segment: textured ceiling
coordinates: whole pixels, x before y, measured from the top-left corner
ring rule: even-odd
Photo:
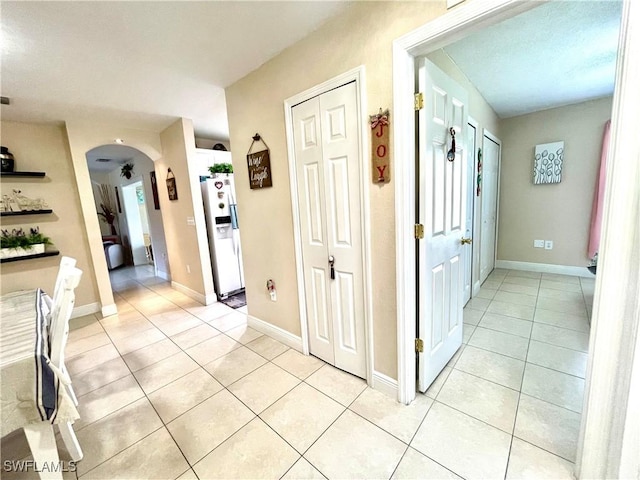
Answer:
[[[573,0],[549,2],[525,13],[467,37],[445,48],[445,51],[476,87],[498,115],[505,118],[563,105],[575,103],[612,94],[614,89],[615,67],[622,3],[618,0],[606,1]]]
[[[42,122],[75,119],[117,123],[128,127],[161,130],[178,117],[192,118],[197,136],[224,140],[229,138],[224,88],[249,73],[347,7],[348,2],[177,1],[105,2],[1,1],[2,49],[2,95],[10,97],[13,104],[1,107],[4,120]]]
[[[330,1],[300,2],[217,2],[148,1],[138,2],[19,2],[1,1],[2,95],[11,97],[12,105],[2,107],[2,119],[32,122],[75,120],[114,123],[127,127],[161,131],[178,117],[192,118],[197,136],[225,140],[229,138],[224,88],[250,72],[348,7],[348,2]],[[606,1],[553,1],[444,48],[500,116],[506,117],[612,94],[621,4],[619,0]]]
[[[87,152],[86,154],[88,169],[92,172],[108,173],[120,167],[126,163],[131,162],[135,164],[137,159],[149,159],[145,154],[134,148],[124,145],[117,145],[111,144],[97,147]],[[101,162],[100,159],[105,160],[110,160],[107,162]]]

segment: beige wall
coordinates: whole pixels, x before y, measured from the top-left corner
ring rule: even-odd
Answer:
[[[299,310],[284,118],[284,100],[331,78],[361,65],[366,67],[366,83],[364,87],[369,113],[375,113],[380,108],[392,108],[392,41],[445,12],[446,6],[443,2],[357,2],[343,14],[332,20],[249,75],[226,89],[229,124],[238,198],[239,216],[242,223],[242,243],[249,313],[296,335],[300,335]],[[370,185],[371,229],[373,290],[374,370],[397,379],[396,326],[394,190],[392,182],[383,186]],[[271,149],[273,187],[261,190],[250,190],[248,184],[246,154],[256,131],[260,133]],[[278,292],[278,302],[270,302],[265,286],[268,278],[275,279]],[[391,161],[402,161],[392,157]]]
[[[2,228],[27,228],[39,225],[41,232],[50,238],[61,254],[77,258],[77,267],[84,271],[81,282],[76,291],[76,307],[91,305],[99,301],[96,279],[81,211],[79,193],[73,180],[73,168],[66,129],[62,127],[37,124],[2,122],[2,144],[8,147],[16,159],[16,170],[27,171],[46,171],[45,179],[16,178],[12,179],[2,178],[2,194],[9,194],[14,187],[30,198],[43,197],[53,211],[53,215],[43,215],[23,217],[2,217]],[[51,293],[54,286],[60,260],[60,256],[2,264],[1,272],[1,290],[3,294],[10,291],[40,287]]]
[[[200,300],[209,303],[215,301],[215,297],[202,200],[199,184],[199,177],[190,165],[196,163],[196,153],[192,121],[185,119],[180,119],[159,134],[162,145],[163,157],[155,162],[155,167],[161,208],[165,230],[165,235],[171,270],[172,281],[202,296]],[[178,199],[173,201],[169,200],[165,181],[170,167],[176,179]],[[188,225],[186,220],[190,217],[194,219],[195,225]]]
[[[589,260],[587,253],[590,219],[596,177],[599,166],[604,125],[611,115],[612,101],[610,97],[569,106],[557,108],[503,120],[500,127],[503,144],[502,152],[498,246],[498,260],[505,260],[574,266],[585,266]],[[532,180],[534,145],[554,141],[565,141],[565,154],[561,183],[549,185],[534,185]],[[553,250],[533,248],[534,239],[550,240],[554,242]]]

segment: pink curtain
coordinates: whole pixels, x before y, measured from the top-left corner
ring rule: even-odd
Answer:
[[[600,168],[596,182],[592,210],[589,241],[588,252],[588,256],[591,258],[598,252],[600,240],[602,219],[602,213],[604,198],[606,179],[606,171],[607,155],[609,144],[611,120],[605,122],[602,146]]]

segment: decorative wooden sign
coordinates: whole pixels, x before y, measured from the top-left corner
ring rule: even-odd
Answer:
[[[381,108],[378,114],[370,116],[370,122],[372,133],[371,142],[373,183],[386,183],[390,182],[390,153],[389,130],[390,126],[389,115],[389,109],[383,112]]]
[[[149,173],[151,183],[152,193],[154,204],[154,208],[155,210],[159,210],[160,208],[158,192],[157,187],[157,183],[155,170]]]
[[[178,198],[176,183],[175,175],[173,173],[169,167],[166,181],[168,192],[169,200],[177,200]]]
[[[270,163],[270,156],[268,147],[265,142],[261,138],[259,134],[255,134],[247,156],[248,171],[250,186],[251,189],[258,189],[272,186],[272,181]],[[252,153],[251,151],[256,141],[261,141],[268,149]]]

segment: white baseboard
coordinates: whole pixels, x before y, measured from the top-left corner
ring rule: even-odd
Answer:
[[[74,308],[71,315],[71,319],[99,312],[101,311],[100,304],[97,302],[94,303],[78,306]]]
[[[102,306],[101,311],[103,317],[106,317],[117,314],[117,308],[116,303],[108,305]]]
[[[398,382],[390,377],[374,370],[373,373],[372,384],[372,388],[386,394],[395,399],[399,398],[398,397]]]
[[[276,326],[248,314],[247,319],[248,325],[258,331],[300,352],[302,352],[302,341],[301,337],[295,335],[281,328]]]
[[[203,304],[204,305],[210,305],[216,302],[217,298],[215,294],[204,295],[189,288],[181,284],[171,280],[171,286],[178,291]]]
[[[159,270],[156,271],[156,276],[168,281],[171,281],[171,276],[169,273]]]
[[[497,260],[495,264],[496,268],[499,268],[515,270],[521,270],[537,272],[567,275],[590,278],[594,278],[594,275],[590,273],[586,266],[581,267],[577,266],[569,266],[548,264],[501,260]]]

